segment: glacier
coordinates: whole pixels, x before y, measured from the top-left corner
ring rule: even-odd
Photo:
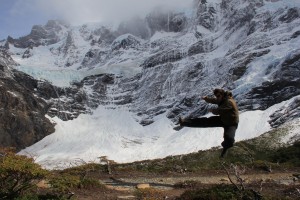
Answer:
[[[136,115],[131,114],[127,109],[121,108],[116,108],[112,109],[107,106],[99,106],[91,115],[87,114],[81,114],[78,118],[68,121],[63,121],[56,117],[50,119],[57,125],[55,127],[56,131],[35,144],[21,151],[20,154],[31,156],[34,160],[45,168],[50,169],[61,169],[75,166],[87,163],[100,163],[100,157],[105,156],[109,159],[119,163],[126,163],[141,160],[163,158],[169,156],[186,154],[216,147],[220,148],[220,144],[223,140],[223,132],[222,128],[191,128],[185,127],[178,131],[174,131],[174,123],[165,117],[165,113],[156,117],[155,122],[147,126],[143,126],[137,122]],[[263,111],[259,110],[240,113],[240,122],[236,134],[236,141],[240,141],[257,137],[266,132],[271,130],[270,124],[268,123],[270,115],[279,108],[285,106],[293,100],[291,100],[277,104]],[[293,123],[298,125],[287,135],[283,137],[286,142],[290,142],[293,137],[299,133],[300,129],[300,120],[298,117]],[[294,98],[300,98],[299,96]]]

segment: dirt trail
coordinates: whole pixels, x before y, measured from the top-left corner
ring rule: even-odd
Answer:
[[[167,190],[173,189],[174,184],[181,182],[188,181],[198,181],[204,184],[222,184],[220,183],[230,184],[230,181],[226,173],[222,174],[217,174],[208,176],[204,175],[190,176],[166,177],[167,176],[159,177],[161,176],[153,177],[145,177],[123,178],[113,178],[113,177],[106,179],[100,181],[107,186],[112,189],[121,190],[130,190],[135,189],[138,184],[149,184],[153,188],[157,188]],[[288,185],[293,184],[300,184],[299,182],[292,172],[288,172],[284,173],[276,173],[254,174],[248,174],[239,176],[247,183],[254,181],[265,182],[271,180],[276,182],[276,183]],[[236,179],[232,176],[232,180]]]
[[[133,199],[137,199],[137,192],[136,188],[140,184],[148,185],[158,193],[150,193],[153,195],[158,195],[160,199],[167,199],[174,200],[181,196],[185,192],[190,189],[188,184],[186,187],[174,187],[176,183],[187,181],[196,181],[202,183],[204,187],[213,184],[231,184],[225,171],[211,171],[204,174],[177,174],[169,175],[141,174],[136,172],[120,174],[121,173],[111,174],[112,175],[107,174],[98,178],[101,182],[107,186],[108,190],[98,189],[93,188],[90,190],[85,190],[79,189],[74,191],[76,199],[85,200],[102,200],[125,199],[129,200]],[[274,171],[271,173],[256,172],[252,171],[240,176],[244,181],[246,183],[251,183],[255,182],[256,187],[262,187],[260,191],[264,191],[264,195],[276,193],[279,197],[284,197],[286,193],[286,188],[293,188],[288,190],[292,199],[299,196],[300,188],[300,174],[299,169],[287,172]],[[236,180],[234,176],[230,176],[234,181]],[[254,185],[249,184],[249,187],[255,187]],[[287,184],[287,187],[283,186]],[[157,199],[156,197],[151,199]]]

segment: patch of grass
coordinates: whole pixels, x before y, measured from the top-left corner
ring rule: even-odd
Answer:
[[[68,174],[62,174],[58,175],[53,175],[49,180],[49,184],[51,185],[51,189],[55,192],[60,193],[68,193],[73,188],[77,188],[80,186],[81,180],[80,182],[80,177]]]
[[[94,163],[89,163],[87,164],[81,165],[74,167],[65,169],[60,171],[62,173],[74,175],[80,176],[84,176],[88,174],[93,173],[95,172],[99,174],[102,173],[107,173],[107,167],[104,165],[102,165]]]
[[[205,188],[194,190],[188,190],[181,195],[178,199],[183,200],[226,200],[243,199],[247,200],[254,199],[254,194],[249,190],[240,191],[235,188],[234,186],[230,185],[220,184],[222,185],[216,185],[209,188]]]
[[[5,149],[1,148],[0,151],[0,199],[14,199],[18,197],[27,192],[34,191],[36,187],[36,183],[46,177],[48,173],[46,170],[42,169],[40,165],[36,164],[33,159],[25,156],[21,156],[16,154],[12,149]]]
[[[88,164],[76,167],[67,169],[61,171],[53,172],[49,178],[49,183],[51,186],[52,191],[54,191],[54,193],[59,193],[64,194],[68,193],[74,189],[80,188],[81,189],[89,189],[98,188],[105,189],[105,186],[99,182],[97,178],[97,174],[101,173],[102,167],[102,165],[94,164]]]
[[[296,141],[292,146],[284,147],[281,148],[276,151],[272,154],[271,159],[274,162],[285,163],[290,165],[293,166],[300,167],[300,141]]]
[[[83,178],[85,179],[81,180],[79,187],[82,189],[89,189],[98,188],[105,189],[105,186],[98,181],[97,179],[93,178]]]
[[[24,195],[15,199],[16,200],[65,200],[69,199],[67,197],[63,197],[59,195],[53,194],[31,194],[27,195]]]

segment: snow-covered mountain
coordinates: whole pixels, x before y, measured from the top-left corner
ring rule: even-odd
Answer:
[[[211,95],[213,88],[224,88],[232,91],[241,111],[241,120],[236,139],[241,140],[258,136],[265,132],[278,127],[288,127],[286,142],[292,137],[299,139],[300,93],[300,4],[297,0],[195,0],[192,9],[183,11],[167,11],[157,9],[143,18],[134,18],[115,27],[101,24],[85,24],[81,26],[73,26],[61,21],[50,21],[44,26],[34,26],[29,35],[16,39],[10,37],[0,44],[17,64],[7,64],[38,79],[45,79],[50,82],[43,81],[35,87],[29,88],[32,93],[47,103],[47,117],[56,124],[54,133],[20,152],[36,156],[36,161],[49,168],[60,167],[79,161],[94,161],[101,156],[107,156],[117,162],[126,162],[186,153],[218,146],[222,140],[222,129],[193,129],[185,128],[177,132],[173,128],[179,116],[201,116],[207,114],[208,105],[199,99],[203,95]]]

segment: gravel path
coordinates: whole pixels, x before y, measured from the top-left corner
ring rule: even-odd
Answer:
[[[220,183],[230,184],[230,180],[225,172],[224,174],[208,176],[203,175],[195,176],[166,177],[145,177],[123,178],[119,178],[117,179],[113,178],[102,180],[100,181],[109,187],[113,189],[124,190],[128,190],[136,188],[138,184],[149,184],[150,187],[163,189],[167,190],[168,189],[173,189],[174,184],[181,182],[188,181],[198,181],[204,184],[222,184]],[[300,184],[299,179],[297,179],[293,173],[268,173],[264,174],[255,174],[241,175],[240,177],[246,182],[258,181],[263,182],[270,181],[274,181],[277,183],[288,185],[293,184]],[[232,180],[235,181],[235,177],[231,176]]]

